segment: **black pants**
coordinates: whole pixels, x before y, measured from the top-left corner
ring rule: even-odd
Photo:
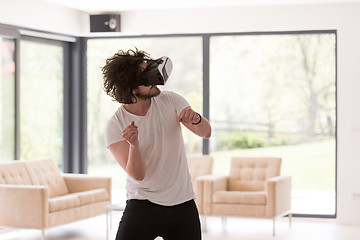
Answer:
[[[156,204],[146,200],[128,200],[119,227],[116,238],[116,240],[153,240],[159,236],[166,240],[201,240],[201,229],[198,211],[194,200],[189,201],[175,206],[164,206]]]

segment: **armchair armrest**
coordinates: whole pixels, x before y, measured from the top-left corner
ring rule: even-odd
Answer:
[[[223,191],[227,190],[228,175],[218,175],[212,174],[214,175],[208,175],[202,176],[197,179],[205,181],[204,182],[205,191],[211,191],[212,193],[218,191]]]
[[[112,179],[109,177],[103,177],[91,176],[84,174],[62,174],[67,186],[70,193],[74,193],[79,192],[96,189],[100,188],[104,188],[108,191],[109,199],[111,199]]]
[[[0,184],[0,225],[13,227],[34,228],[38,229],[47,227],[48,223],[48,189],[46,186],[38,185],[22,185],[4,184]]]
[[[204,182],[210,175],[204,175],[197,177],[195,180],[196,194],[195,199],[199,213],[199,214],[203,214],[204,212],[203,208],[204,190]]]
[[[208,175],[199,177],[197,180],[197,184],[202,184],[203,192],[202,197],[202,201],[203,213],[209,215],[212,213],[212,202],[213,194],[217,191],[225,191],[227,190],[228,180],[228,176],[224,175],[216,175],[212,174],[214,175]],[[199,187],[199,185],[196,186]]]
[[[283,214],[291,210],[291,176],[280,176],[268,179],[266,183],[266,187],[268,199],[267,216],[270,217],[279,216],[277,215]]]

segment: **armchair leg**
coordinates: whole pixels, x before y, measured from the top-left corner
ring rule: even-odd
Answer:
[[[44,240],[45,240],[45,229],[44,228],[40,231],[42,231],[42,235],[41,239]]]
[[[201,215],[202,227],[203,232],[207,232],[206,217],[205,215]]]
[[[110,239],[109,238],[109,211],[110,210],[106,209],[106,240]]]
[[[222,227],[224,233],[226,231],[227,219],[224,215],[222,218]]]
[[[292,225],[292,213],[290,212],[288,216],[289,218],[289,226],[291,229]]]
[[[273,220],[273,237],[275,237],[275,223],[276,217],[274,217]]]

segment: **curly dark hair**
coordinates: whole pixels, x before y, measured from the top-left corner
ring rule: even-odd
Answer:
[[[104,82],[104,92],[111,97],[116,101],[120,103],[129,104],[135,103],[136,99],[132,92],[137,87],[135,83],[139,81],[141,78],[142,71],[140,69],[140,64],[147,60],[151,60],[149,54],[144,51],[138,50],[136,47],[135,50],[130,49],[126,51],[120,50],[111,57],[106,60],[106,63],[102,70]]]

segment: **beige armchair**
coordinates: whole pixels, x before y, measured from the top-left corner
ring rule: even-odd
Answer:
[[[107,203],[110,203],[111,195],[111,178],[107,177],[92,177],[82,174],[61,174],[59,170],[52,159],[43,159],[45,160],[27,161],[12,161],[0,163],[0,226],[23,228],[33,228],[42,230],[42,239],[46,238],[44,230],[47,228],[106,213],[105,208]]]
[[[215,175],[205,176],[197,179],[197,185],[204,189],[202,199],[203,203],[203,216],[222,216],[226,220],[225,216],[259,217],[264,218],[269,218],[273,219],[273,235],[275,235],[275,218],[281,216],[289,214],[289,221],[291,225],[291,176],[280,176],[281,158],[252,158],[233,157],[231,160],[231,166],[229,175],[225,176],[219,176]]]
[[[199,214],[203,214],[203,198],[202,200],[203,192],[203,186],[202,184],[196,185],[196,181],[199,177],[212,174],[213,166],[213,159],[211,156],[207,155],[203,155],[201,156],[192,156],[188,157],[188,165],[192,183],[194,191],[196,196],[195,201],[197,205],[199,213]]]

